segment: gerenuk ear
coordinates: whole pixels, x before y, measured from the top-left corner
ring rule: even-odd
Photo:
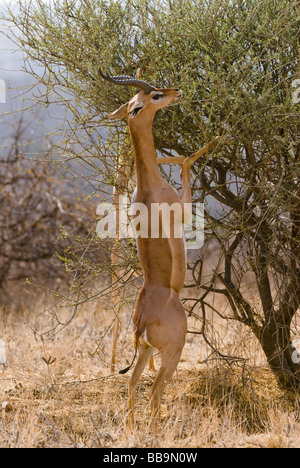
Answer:
[[[122,119],[126,117],[128,112],[127,113],[128,103],[125,104],[120,107],[120,108],[113,112],[109,114],[109,118],[112,119]]]

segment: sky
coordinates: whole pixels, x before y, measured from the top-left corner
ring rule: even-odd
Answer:
[[[20,85],[23,81],[26,82],[27,78],[22,70],[22,56],[21,52],[17,50],[17,46],[5,35],[9,33],[8,24],[0,20],[0,79],[5,82],[6,86],[6,92],[7,102],[9,99],[9,93],[8,89],[16,87],[16,85]],[[4,0],[0,0],[0,14],[3,12],[5,3]],[[0,106],[0,112],[2,113],[4,107],[6,111],[9,106]],[[0,104],[3,104],[2,100]]]
[[[13,134],[21,116],[26,127],[23,138],[35,142],[40,140],[41,136],[53,131],[58,125],[57,118],[62,113],[57,107],[47,110],[42,107],[35,106],[34,111],[30,109],[20,112],[20,109],[29,108],[31,103],[31,94],[28,90],[34,81],[32,77],[22,70],[24,60],[22,52],[18,48],[5,34],[9,33],[8,23],[3,22],[0,18],[0,157],[3,153],[5,147],[9,146],[13,140]],[[5,5],[8,0],[0,0],[0,16],[5,10]],[[35,88],[34,92],[38,92]]]
[[[22,52],[17,47],[4,33],[8,31],[7,24],[5,26],[0,19],[0,158],[5,158],[9,152],[14,142],[14,137],[20,121],[22,118],[23,133],[19,151],[31,158],[49,148],[49,134],[59,127],[63,121],[65,116],[65,109],[52,103],[48,108],[36,105],[31,109],[31,104],[35,102],[32,98],[32,93],[38,94],[38,86],[30,92],[31,85],[34,83],[34,78],[22,70],[24,59]],[[0,0],[0,18],[5,4],[7,0]],[[89,171],[80,166],[80,174],[84,176]],[[55,136],[51,135],[52,142],[60,138],[59,135]],[[83,178],[80,182],[81,188],[85,187]],[[76,164],[73,162],[74,170],[77,170]],[[90,187],[87,184],[86,191],[90,191]],[[5,88],[5,100],[4,97],[4,86]]]

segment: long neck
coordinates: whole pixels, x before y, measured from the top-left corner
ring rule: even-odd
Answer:
[[[145,119],[140,123],[137,118],[134,122],[129,119],[129,128],[134,150],[137,181],[137,185],[143,187],[152,186],[161,183],[163,180],[158,168],[157,160],[152,131],[152,126],[153,118]]]

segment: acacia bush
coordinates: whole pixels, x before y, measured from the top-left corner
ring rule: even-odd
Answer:
[[[116,181],[119,155],[132,166],[132,154],[126,122],[110,123],[106,115],[125,102],[133,93],[132,89],[111,86],[98,76],[99,67],[113,74],[135,74],[138,70],[143,79],[159,87],[175,85],[183,90],[184,98],[179,106],[161,111],[155,118],[154,133],[156,148],[163,154],[190,154],[216,135],[226,135],[231,143],[207,154],[193,169],[193,196],[195,201],[204,201],[206,209],[206,239],[216,242],[219,254],[209,281],[201,277],[198,261],[192,268],[195,286],[199,288],[197,297],[185,302],[191,314],[195,312],[195,303],[199,310],[200,332],[206,340],[207,312],[213,310],[207,296],[212,293],[221,295],[229,305],[225,320],[237,321],[250,328],[259,341],[270,365],[281,384],[286,388],[299,387],[299,364],[293,361],[291,327],[300,306],[300,231],[299,176],[300,168],[299,103],[292,99],[295,80],[299,78],[299,0],[244,0],[198,0],[162,0],[158,2],[139,0],[112,1],[108,0],[88,0],[51,2],[19,0],[18,8],[9,12],[9,18],[20,33],[15,39],[26,55],[26,68],[43,88],[39,101],[48,106],[52,101],[65,106],[74,118],[69,120],[61,145],[68,159],[76,158],[89,167],[96,189]],[[256,299],[253,303],[245,293],[245,280],[250,275]],[[32,68],[34,62],[40,68]]]

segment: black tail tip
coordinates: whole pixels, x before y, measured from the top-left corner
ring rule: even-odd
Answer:
[[[130,370],[131,366],[130,366],[126,367],[126,368],[119,371],[119,374],[124,374],[128,372]]]

